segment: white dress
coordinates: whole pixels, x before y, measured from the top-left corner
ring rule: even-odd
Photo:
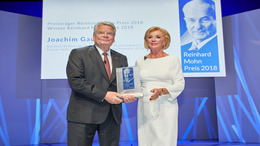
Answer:
[[[142,98],[139,98],[138,105],[138,146],[173,146],[177,145],[178,125],[178,109],[177,96],[183,91],[184,87],[184,79],[179,59],[178,57],[170,55],[162,58],[152,59],[142,57],[137,60],[135,65],[139,67],[141,81],[142,91],[144,95]],[[165,95],[161,96],[156,100],[149,101],[152,94],[150,90],[154,88],[166,88],[170,94]]]

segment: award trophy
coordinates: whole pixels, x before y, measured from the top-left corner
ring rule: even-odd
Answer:
[[[143,95],[141,91],[141,85],[139,73],[138,67],[124,67],[120,68],[116,68],[117,82],[117,92],[123,95],[131,95],[138,98],[138,97],[142,97]]]

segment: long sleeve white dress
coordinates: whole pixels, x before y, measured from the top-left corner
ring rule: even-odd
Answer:
[[[183,91],[185,82],[181,67],[180,62],[178,57],[170,55],[162,58],[152,59],[142,57],[137,60],[135,65],[139,67],[140,74],[142,91],[144,95],[142,98],[139,98],[138,105],[138,146],[173,146],[177,145],[178,123],[178,109],[177,96]],[[158,98],[158,99],[150,101],[149,99],[152,94],[150,90],[154,88],[166,88],[169,92],[169,94],[163,95]]]

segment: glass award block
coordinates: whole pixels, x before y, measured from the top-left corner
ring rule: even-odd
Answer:
[[[123,95],[134,95],[132,96],[139,98],[137,97],[142,97],[143,95],[141,91],[141,84],[139,72],[138,67],[123,67],[121,68],[116,68],[117,82],[117,92]]]

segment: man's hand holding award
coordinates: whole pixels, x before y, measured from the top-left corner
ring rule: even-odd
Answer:
[[[117,92],[123,95],[122,99],[123,97],[126,103],[127,101],[132,102],[132,96],[134,96],[136,98],[142,97],[143,95],[141,91],[141,84],[140,80],[139,71],[137,67],[125,67],[121,68],[116,68],[117,82]]]

